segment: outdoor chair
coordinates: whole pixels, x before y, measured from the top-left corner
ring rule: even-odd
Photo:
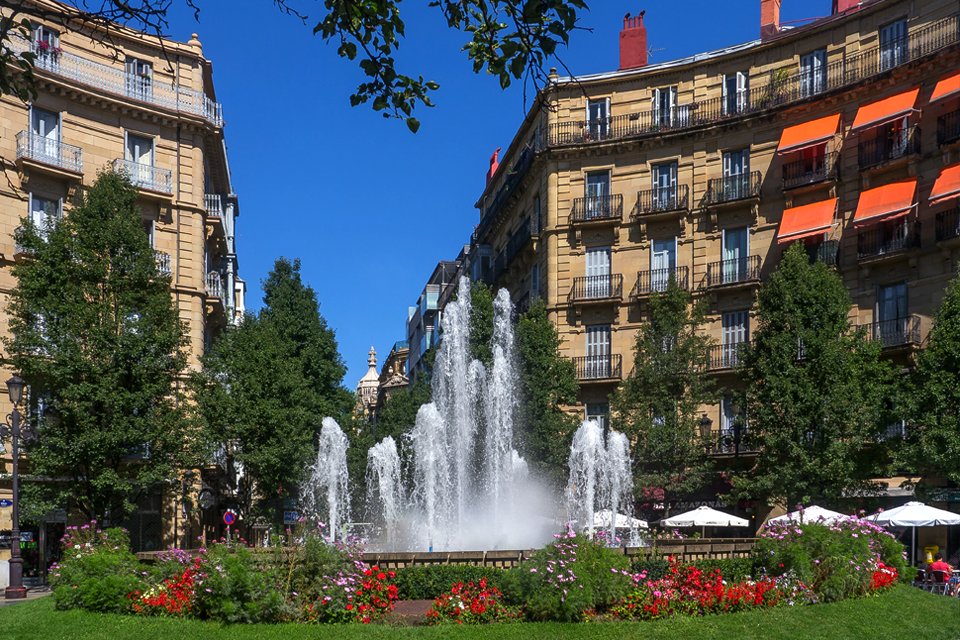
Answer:
[[[927,577],[924,569],[918,569],[913,582],[913,586],[923,589],[926,589],[926,581]]]
[[[930,572],[932,575],[931,586],[930,590],[934,593],[938,593],[945,596],[947,593],[948,582],[950,577],[947,572],[936,570]]]

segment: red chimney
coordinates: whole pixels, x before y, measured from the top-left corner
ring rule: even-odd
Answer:
[[[489,169],[486,176],[486,181],[488,184],[495,174],[499,166],[499,158],[498,158],[501,148],[498,147],[493,153],[490,158],[490,164]]]
[[[628,12],[624,18],[623,28],[620,34],[620,70],[634,69],[646,66],[648,62],[647,33],[643,21],[645,11],[641,11],[636,17],[631,17]]]
[[[852,9],[857,9],[862,4],[861,0],[833,0],[833,14],[843,13]]]
[[[761,0],[761,25],[760,29],[761,41],[776,36],[780,31],[780,16],[781,0]]]

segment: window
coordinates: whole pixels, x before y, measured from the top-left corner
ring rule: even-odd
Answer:
[[[591,172],[586,175],[586,203],[585,211],[587,219],[596,218],[604,218],[610,216],[610,203],[609,199],[610,187],[610,176],[609,171],[604,171],[600,172]]]
[[[602,139],[607,136],[609,129],[609,97],[597,100],[588,100],[587,109],[588,134],[591,139]]]
[[[33,48],[35,55],[35,63],[42,68],[48,68],[55,67],[59,62],[61,51],[59,44],[59,33],[56,31],[44,25],[36,25],[33,30]]]
[[[60,164],[60,114],[31,106],[30,111],[30,134],[29,138],[30,156],[35,159],[58,165]]]
[[[731,394],[725,394],[721,400],[721,427],[719,445],[720,453],[738,452],[747,430],[747,418],[745,408],[739,400]]]
[[[723,113],[726,115],[738,114],[744,112],[748,106],[748,90],[749,76],[743,72],[738,72],[733,74],[725,74],[723,77]]]
[[[723,368],[736,367],[739,363],[739,359],[741,346],[749,341],[749,311],[745,310],[724,312],[722,316],[722,344],[721,355]]]
[[[127,95],[140,100],[150,100],[152,97],[152,64],[146,61],[131,57],[126,59],[126,81]]]
[[[724,152],[722,156],[723,174],[722,196],[723,200],[735,200],[747,197],[750,193],[750,181],[749,177],[750,153],[749,148]]]
[[[595,420],[605,433],[608,428],[609,424],[609,405],[606,403],[586,403],[586,420]]]
[[[531,274],[530,297],[535,300],[540,297],[540,264],[534,264],[531,269]]]
[[[661,127],[669,127],[679,123],[674,123],[674,117],[677,95],[677,86],[654,89],[653,98],[653,121],[656,126]]]
[[[151,188],[155,188],[154,184],[153,169],[155,156],[153,139],[133,134],[127,132],[126,141],[125,159],[128,161],[127,168],[131,182],[135,185]]]
[[[653,239],[651,246],[651,291],[661,292],[666,290],[671,279],[674,275],[676,264],[677,243],[675,236],[667,239]]]
[[[35,227],[39,235],[45,240],[49,232],[59,220],[61,216],[61,202],[58,200],[54,200],[37,196],[30,194],[29,201],[29,215],[31,222]]]
[[[723,229],[722,234],[722,276],[724,284],[740,282],[747,279],[747,274],[749,250],[749,235],[747,226],[735,228]]]
[[[611,247],[591,247],[586,250],[586,298],[606,298],[611,296]]]
[[[589,325],[586,329],[586,358],[585,375],[586,379],[609,378],[612,374],[610,353],[611,331],[610,325]]]
[[[826,86],[826,49],[824,48],[811,52],[800,57],[800,82],[801,96],[806,97],[818,94],[825,90]]]
[[[533,226],[532,229],[532,233],[536,235],[542,230],[543,226],[541,208],[541,202],[539,194],[534,197],[533,210],[531,218]]]
[[[155,228],[156,224],[155,220],[151,219],[147,219],[142,221],[143,227],[146,235],[148,239],[149,244],[151,248],[156,248],[155,239]]]
[[[906,282],[879,287],[877,299],[875,338],[879,338],[884,346],[902,344],[906,341],[908,326],[908,296]]]
[[[652,206],[655,211],[660,210],[664,211],[677,209],[677,187],[678,161],[652,164],[652,185],[653,191]]]
[[[907,61],[907,24],[906,19],[901,19],[882,26],[879,31],[880,49],[880,67],[881,71],[895,67]]]

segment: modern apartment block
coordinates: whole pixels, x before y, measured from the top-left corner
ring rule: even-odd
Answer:
[[[720,406],[706,407],[718,453],[731,452],[736,421],[734,394],[741,385],[735,373],[740,346],[749,341],[758,287],[777,266],[786,245],[801,241],[812,259],[824,261],[839,270],[854,302],[851,321],[865,326],[887,355],[907,365],[926,337],[946,284],[954,276],[960,238],[960,30],[957,2],[945,0],[834,0],[832,14],[791,29],[779,24],[780,0],[757,0],[761,6],[760,39],[674,61],[648,65],[644,14],[624,18],[618,70],[573,78],[552,77],[539,102],[529,111],[479,199],[480,219],[472,238],[472,276],[510,289],[516,301],[542,297],[561,335],[563,353],[575,361],[583,415],[604,418],[609,394],[633,368],[632,349],[650,296],[674,279],[708,305],[705,332],[716,340],[710,370],[727,394]]]
[[[158,266],[171,275],[171,294],[189,331],[189,367],[197,367],[205,346],[243,311],[244,284],[238,277],[235,224],[239,211],[231,180],[224,135],[224,117],[214,89],[211,63],[205,56],[196,34],[186,43],[163,40],[117,26],[111,29],[109,38],[91,24],[60,24],[37,20],[28,39],[13,35],[9,45],[15,51],[34,52],[37,98],[27,104],[7,94],[0,99],[0,154],[4,159],[4,179],[0,185],[0,326],[5,332],[7,295],[15,285],[9,267],[22,256],[13,233],[27,215],[37,222],[69,215],[75,196],[94,182],[99,171],[112,170],[127,175],[139,190],[143,229],[155,249]],[[150,549],[197,537],[201,523],[185,515],[180,486],[145,500],[134,520],[126,523],[138,549]],[[47,0],[31,0],[20,10],[67,10],[67,6]],[[0,530],[10,528],[10,509],[0,509]],[[11,498],[9,476],[0,481],[0,498]],[[0,396],[3,416],[10,412],[6,392]],[[2,460],[9,474],[9,446]],[[41,538],[46,534],[43,527],[34,533]],[[6,369],[3,380],[13,373]]]
[[[409,307],[406,325],[408,348],[406,374],[411,382],[415,382],[418,375],[427,364],[421,360],[425,353],[437,343],[443,307],[456,290],[458,279],[463,270],[465,251],[456,260],[439,262],[433,271],[419,297],[416,306]]]

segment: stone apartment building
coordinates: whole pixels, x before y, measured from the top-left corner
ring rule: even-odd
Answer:
[[[239,211],[231,180],[224,133],[223,113],[214,88],[211,65],[196,34],[186,43],[163,40],[115,26],[108,39],[92,25],[49,23],[37,20],[28,39],[13,36],[10,45],[14,51],[33,51],[38,94],[28,105],[8,94],[0,98],[0,148],[5,176],[0,185],[0,330],[6,331],[6,299],[14,284],[9,267],[24,257],[14,241],[14,231],[27,215],[37,222],[69,215],[76,194],[94,181],[99,170],[125,172],[139,190],[144,232],[151,240],[159,267],[171,275],[171,294],[189,331],[189,367],[196,367],[207,344],[243,312],[244,284],[239,275],[234,230]],[[194,516],[186,517],[179,489],[144,500],[139,513],[128,525],[136,548],[154,549],[198,536],[201,524]],[[34,530],[40,550],[57,526]],[[48,0],[30,0],[35,7],[62,10],[67,7]],[[9,477],[0,477],[0,498],[11,498]],[[10,508],[1,508],[0,530],[10,530]],[[2,416],[11,412],[6,392],[0,394]],[[10,471],[9,444],[1,459],[6,473]],[[195,490],[192,484],[182,483],[183,493]],[[14,372],[4,370],[4,381]]]
[[[562,352],[576,362],[582,416],[606,420],[609,394],[631,370],[635,333],[644,321],[646,301],[672,278],[708,305],[704,331],[716,341],[709,368],[726,394],[718,406],[704,407],[716,454],[739,454],[741,421],[734,398],[741,385],[735,372],[740,347],[749,341],[757,289],[776,267],[786,245],[802,241],[813,260],[822,260],[838,269],[854,302],[851,319],[884,345],[884,355],[905,364],[924,341],[948,281],[954,276],[960,237],[960,28],[957,3],[949,0],[834,0],[831,15],[791,28],[779,24],[780,0],[760,0],[760,37],[754,41],[669,62],[648,64],[644,14],[624,18],[618,70],[566,79],[553,74],[501,159],[494,157],[485,190],[479,200],[480,220],[471,240],[471,277],[509,288],[520,305],[535,297],[543,298],[563,340]],[[892,425],[890,435],[895,437],[903,425]]]

